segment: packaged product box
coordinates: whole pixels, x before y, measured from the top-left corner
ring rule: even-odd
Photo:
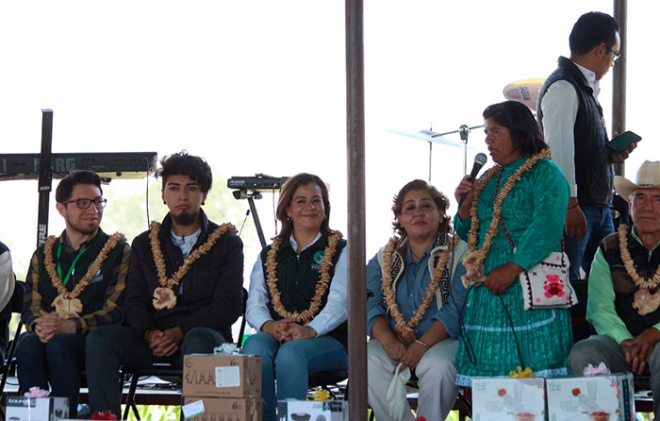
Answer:
[[[62,397],[49,397],[39,398],[15,396],[6,396],[6,421],[54,421],[69,418],[68,409],[68,398]]]
[[[632,373],[618,373],[584,377],[546,378],[547,397],[549,421],[635,421],[634,386]]]
[[[217,421],[221,420],[244,421],[256,421],[262,419],[262,399],[258,397],[246,398],[213,398],[183,397],[182,411],[186,421]]]
[[[545,383],[543,378],[475,378],[472,383],[472,397],[473,401],[472,416],[472,421],[544,421],[546,413],[545,408]]]
[[[317,401],[285,400],[283,401],[278,401],[277,414],[278,420],[283,421],[348,421],[348,401],[327,401],[323,402]]]
[[[251,355],[203,354],[184,355],[182,386],[182,395],[188,397],[242,398],[255,397],[261,397],[261,357]]]

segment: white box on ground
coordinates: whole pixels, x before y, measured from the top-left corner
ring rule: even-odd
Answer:
[[[183,386],[182,395],[189,397],[235,398],[261,397],[261,375],[261,357],[252,355],[226,354],[193,354],[183,356]]]
[[[262,407],[263,403],[261,398],[207,398],[183,397],[183,404],[182,409],[184,417],[187,421],[256,421],[262,419]]]
[[[288,400],[278,401],[277,419],[281,421],[348,421],[348,401],[328,401],[324,402],[316,401]]]
[[[619,374],[602,375],[587,377],[546,378],[549,421],[635,421],[634,390],[633,377],[631,373],[617,373]]]
[[[489,421],[493,420],[504,421],[545,421],[545,383],[543,378],[477,378],[472,380],[472,396],[473,400],[472,421]]]
[[[6,399],[6,421],[54,421],[68,418],[68,398],[62,397],[52,397],[36,398],[15,396],[11,397],[9,395]]]

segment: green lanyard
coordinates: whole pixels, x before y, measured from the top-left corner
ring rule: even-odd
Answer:
[[[80,250],[74,259],[66,275],[63,280],[63,284],[66,288],[66,286],[70,277],[74,272],[76,264],[79,259],[88,249],[90,245],[86,245],[81,251]],[[62,280],[62,270],[60,260],[62,249],[62,242],[60,241],[58,245],[57,254],[57,271],[58,275]]]

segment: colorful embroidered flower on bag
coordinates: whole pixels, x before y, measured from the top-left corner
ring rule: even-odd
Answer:
[[[544,287],[545,293],[546,298],[550,298],[554,296],[561,297],[565,295],[564,289],[564,285],[561,279],[558,275],[554,274],[546,275],[546,279],[544,283]]]

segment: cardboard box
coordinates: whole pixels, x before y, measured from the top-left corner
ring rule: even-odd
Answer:
[[[577,421],[635,421],[634,388],[632,373],[624,373],[589,377],[571,377],[551,379],[546,380],[549,421],[562,421],[566,420]]]
[[[477,378],[472,381],[472,396],[473,400],[472,421],[487,421],[491,420],[504,421],[545,421],[545,383],[543,378]]]
[[[324,402],[314,401],[284,400],[286,401],[278,401],[278,405],[277,416],[279,421],[348,421],[348,401],[328,401]]]
[[[183,411],[187,421],[218,421],[222,420],[241,421],[257,421],[262,419],[262,398],[239,398],[235,399],[225,398],[197,398],[183,397]],[[186,405],[203,404],[204,411],[196,416],[191,417],[186,410]]]
[[[59,397],[34,398],[15,396],[6,396],[6,421],[53,421],[61,419],[65,419],[69,417],[68,410],[68,398]]]
[[[192,397],[237,398],[260,397],[261,393],[262,374],[261,369],[261,357],[250,355],[198,354],[184,355],[183,382],[182,396]]]

